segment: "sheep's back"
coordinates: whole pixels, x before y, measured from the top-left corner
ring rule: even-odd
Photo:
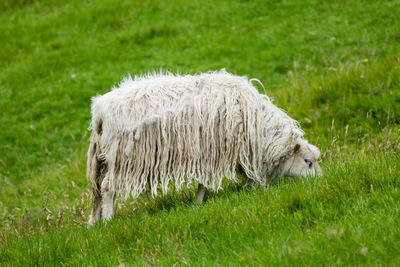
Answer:
[[[204,74],[198,76],[193,76],[189,75],[183,76],[158,76],[145,79],[133,80],[130,78],[125,79],[118,87],[107,93],[101,96],[94,97],[92,103],[92,116],[93,120],[101,118],[104,127],[108,127],[114,131],[132,129],[149,122],[156,120],[167,120],[178,115],[188,109],[192,109],[198,116],[202,116],[207,113],[216,113],[219,108],[223,105],[239,105],[247,99],[243,95],[250,93],[244,91],[242,86],[244,82],[243,78],[224,73]]]

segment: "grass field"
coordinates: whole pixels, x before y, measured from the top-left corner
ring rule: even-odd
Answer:
[[[136,265],[294,265],[400,265],[400,17],[400,1],[138,1],[108,0],[100,1],[0,0],[0,184],[0,265],[8,266],[31,265],[97,266]],[[195,73],[222,68],[233,73],[259,79],[266,87],[259,90],[275,99],[275,103],[300,122],[310,141],[321,148],[323,177],[297,180],[286,178],[254,191],[246,191],[239,185],[225,183],[223,191],[208,194],[205,203],[199,206],[194,205],[194,187],[153,199],[148,195],[125,203],[118,201],[116,218],[106,225],[100,224],[87,230],[86,223],[90,208],[89,184],[85,176],[91,96],[104,93],[129,73],[136,74],[163,69],[178,73]]]

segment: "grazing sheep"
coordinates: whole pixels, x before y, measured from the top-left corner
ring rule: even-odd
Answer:
[[[170,182],[175,183],[177,189],[196,181],[200,185],[195,200],[201,202],[206,189],[219,190],[224,177],[237,182],[236,172],[239,168],[246,175],[247,185],[258,185],[265,186],[269,179],[280,176],[307,176],[321,173],[317,160],[320,154],[318,149],[302,138],[303,134],[297,122],[273,104],[266,95],[261,95],[246,77],[233,76],[223,70],[215,73],[179,76],[159,74],[142,77],[125,78],[118,87],[104,95],[94,97],[92,103],[92,113],[90,145],[88,152],[87,176],[92,185],[94,200],[93,210],[89,220],[90,225],[101,219],[108,220],[113,216],[115,195],[127,200],[130,193],[135,199],[148,188],[154,197],[160,188],[163,194],[167,193]]]

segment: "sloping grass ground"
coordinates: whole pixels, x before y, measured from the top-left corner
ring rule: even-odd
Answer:
[[[294,265],[400,265],[400,162],[399,158],[400,142],[400,22],[395,11],[400,9],[400,1],[340,1],[335,3],[314,1],[183,2],[143,1],[106,1],[101,2],[85,1],[0,1],[0,105],[3,114],[0,118],[0,264],[5,265],[140,265],[145,264],[178,265]],[[117,202],[117,216],[107,226],[100,224],[88,230],[85,225],[90,208],[89,188],[85,176],[85,152],[88,142],[87,128],[90,117],[90,97],[106,91],[128,73],[137,74],[162,68],[177,72],[198,72],[224,68],[233,73],[260,78],[266,89],[258,88],[275,99],[276,104],[300,122],[310,141],[322,149],[323,178],[284,179],[256,191],[245,191],[238,185],[226,183],[223,191],[208,194],[206,202],[198,207],[193,205],[194,187],[153,199],[149,196],[125,203]]]

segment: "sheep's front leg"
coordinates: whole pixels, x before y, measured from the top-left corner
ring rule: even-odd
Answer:
[[[203,186],[205,185],[199,184],[196,196],[196,203],[198,203],[202,202],[206,191],[206,188]]]
[[[258,189],[256,188],[260,185],[258,184],[253,180],[246,177],[245,180],[244,188],[248,190],[253,190]]]
[[[106,178],[102,183],[101,188],[102,199],[101,210],[101,216],[104,222],[105,221],[110,221],[114,214],[114,208],[115,192],[111,191],[108,186],[107,182],[103,182],[107,180]]]

